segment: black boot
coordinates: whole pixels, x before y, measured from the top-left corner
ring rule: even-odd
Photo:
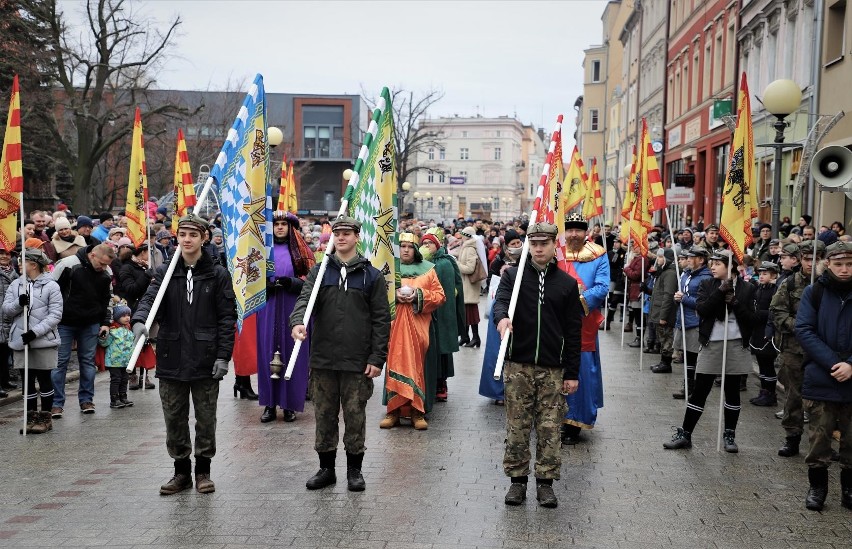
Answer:
[[[785,439],[785,441],[781,448],[778,451],[778,455],[782,457],[790,457],[795,456],[799,454],[799,450],[801,438],[801,435],[788,435]]]
[[[365,482],[361,471],[364,454],[351,454],[347,452],[346,454],[347,460],[347,477],[348,489],[349,491],[358,492],[365,490]]]
[[[10,370],[7,364],[0,364],[0,392],[6,393],[1,390],[12,390],[17,388],[17,385],[10,381]],[[0,398],[5,398],[5,396],[0,396]]]
[[[472,332],[472,336],[473,336],[469,342],[463,345],[464,347],[473,348],[480,348],[481,342],[478,332],[478,325],[471,325],[470,327]]]
[[[723,447],[726,452],[731,453],[738,453],[738,447],[735,441],[735,430],[731,429],[725,429],[723,435]]]
[[[852,469],[841,469],[840,477],[841,483],[841,505],[848,509],[852,509]]]
[[[262,423],[266,423],[274,421],[276,418],[276,407],[265,406],[259,421]]]
[[[651,367],[651,371],[654,373],[672,373],[672,356],[661,356],[661,360],[659,364]]]
[[[306,482],[307,489],[312,490],[320,489],[336,483],[336,477],[334,468],[336,457],[336,450],[325,452],[318,452],[320,467],[319,471]]]
[[[258,400],[258,396],[252,389],[250,381],[250,376],[235,376],[234,393],[235,398],[239,392],[239,399]]]
[[[808,475],[810,487],[806,497],[806,508],[810,510],[820,511],[824,508],[824,504],[828,493],[828,469],[824,467],[813,467],[808,469]]]
[[[688,449],[692,447],[691,438],[691,434],[689,431],[685,431],[683,428],[677,427],[671,441],[663,443],[663,447],[666,449]]]

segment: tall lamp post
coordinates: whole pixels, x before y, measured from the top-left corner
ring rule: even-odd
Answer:
[[[444,196],[440,195],[437,198],[438,206],[440,210],[441,214],[441,219],[442,223],[446,216],[446,211],[447,207],[451,205],[450,197],[445,198]]]
[[[772,82],[765,88],[762,99],[763,104],[769,113],[776,117],[773,127],[776,132],[774,142],[769,144],[762,144],[758,146],[774,148],[774,164],[771,215],[772,234],[774,238],[778,238],[780,225],[780,210],[782,177],[781,173],[782,155],[784,148],[797,148],[802,146],[800,144],[784,144],[784,131],[789,124],[784,120],[788,115],[800,109],[802,95],[801,90],[796,82],[788,79],[780,79]]]
[[[400,188],[397,192],[398,204],[398,215],[400,220],[404,216],[404,212],[405,198],[408,194],[410,192],[411,186],[410,182],[406,181],[401,184]]]
[[[414,195],[415,202],[419,207],[418,214],[418,218],[422,220],[424,216],[424,211],[425,205],[427,201],[431,202],[432,197],[431,192],[427,192],[421,195],[419,192],[415,192]]]

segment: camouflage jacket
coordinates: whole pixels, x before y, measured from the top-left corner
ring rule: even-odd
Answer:
[[[790,276],[781,283],[771,301],[769,312],[771,321],[775,329],[775,344],[782,352],[802,355],[803,351],[795,335],[794,331],[799,303],[805,288],[810,284],[810,277],[806,277],[799,271]]]

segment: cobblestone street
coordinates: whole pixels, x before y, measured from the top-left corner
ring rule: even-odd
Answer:
[[[428,431],[418,432],[406,425],[385,432],[377,427],[382,414],[379,384],[368,408],[369,422],[365,463],[366,492],[347,492],[343,452],[339,451],[336,487],[309,493],[303,483],[317,470],[311,405],[293,422],[259,423],[260,406],[231,396],[232,376],[222,383],[219,405],[218,452],[212,464],[216,494],[201,495],[192,490],[170,498],[158,495],[158,486],[171,476],[172,466],[165,449],[163,420],[156,391],[133,391],[134,408],[109,410],[106,374],[98,375],[95,416],[84,416],[76,409],[75,384],[70,386],[67,412],[50,434],[20,437],[21,402],[0,408],[3,474],[0,496],[0,545],[11,547],[185,547],[230,547],[253,546],[386,548],[503,547],[509,548],[580,547],[850,547],[852,515],[840,506],[836,464],[833,468],[828,504],[823,514],[805,511],[803,501],[808,482],[802,455],[788,460],[775,455],[783,436],[774,408],[757,408],[745,402],[738,435],[739,455],[715,452],[719,389],[714,389],[690,451],[665,452],[660,445],[670,437],[670,426],[681,423],[684,403],[670,398],[681,378],[680,368],[670,375],[653,375],[648,369],[656,355],[646,355],[642,374],[638,370],[637,352],[619,349],[619,332],[602,334],[606,405],[584,443],[564,448],[563,479],[555,484],[560,506],[554,510],[538,508],[531,485],[525,507],[507,508],[502,501],[509,484],[502,471],[504,409],[477,395],[482,350],[463,349],[457,356],[457,376],[450,380],[450,402],[437,404]],[[749,397],[756,393],[757,377],[750,379]]]

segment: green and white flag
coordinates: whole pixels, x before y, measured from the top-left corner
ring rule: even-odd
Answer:
[[[396,156],[393,121],[393,111],[388,88],[384,88],[372,116],[370,125],[354,169],[356,181],[348,187],[345,198],[348,202],[348,214],[362,223],[361,238],[358,251],[383,273],[387,284],[388,299],[392,318],[395,314],[395,292],[399,284],[399,262],[397,190]]]

